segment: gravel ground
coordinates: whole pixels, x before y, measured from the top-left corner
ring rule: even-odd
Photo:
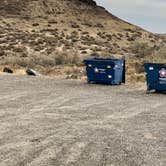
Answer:
[[[65,166],[69,165],[74,166],[166,166],[166,94],[146,94],[144,89],[138,89],[132,88],[128,85],[116,86],[90,85],[83,81],[69,80],[54,78],[5,75],[0,75],[0,166]]]

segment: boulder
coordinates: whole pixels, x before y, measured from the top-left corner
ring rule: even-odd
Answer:
[[[35,76],[40,75],[34,70],[29,68],[26,70],[26,74],[31,76]]]
[[[80,0],[80,1],[89,5],[97,6],[95,5],[97,5],[95,1],[93,0]]]
[[[13,72],[13,70],[8,67],[5,67],[3,70],[3,72],[12,74]]]

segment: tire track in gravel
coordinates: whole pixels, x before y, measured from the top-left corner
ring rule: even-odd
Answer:
[[[165,110],[166,106],[166,96],[162,94],[146,94],[144,90],[139,90],[125,86],[115,86],[117,87],[98,85],[88,85],[84,82],[78,81],[59,79],[53,79],[42,77],[32,77],[0,75],[0,142],[0,166],[86,166],[157,166],[165,166],[166,150],[165,144],[166,132],[166,114]]]

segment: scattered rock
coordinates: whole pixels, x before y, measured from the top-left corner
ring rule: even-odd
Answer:
[[[59,22],[55,21],[57,20],[52,19],[48,20],[48,23],[51,24],[57,24]]]
[[[38,138],[33,138],[35,139],[29,140],[34,143],[35,142],[40,142],[42,141]]]
[[[158,48],[154,48],[155,50],[159,50],[161,46],[165,45],[166,41],[165,37],[145,31],[142,29],[127,23],[108,13],[104,8],[97,6],[95,0],[55,0],[57,1],[49,0],[46,1],[42,0],[0,0],[0,7],[1,16],[0,21],[0,61],[4,64],[14,64],[21,67],[25,67],[32,63],[45,67],[47,71],[47,65],[59,63],[54,60],[54,55],[58,54],[61,64],[66,64],[75,63],[77,60],[72,60],[75,53],[82,58],[85,56],[111,56],[111,54],[133,53],[132,46],[137,42],[141,42],[143,41],[147,43],[152,47],[156,44]],[[35,61],[39,56],[40,60]],[[67,58],[65,56],[66,56],[72,58]],[[62,54],[66,55],[61,56]]]
[[[39,23],[33,23],[32,26],[39,26]]]
[[[71,27],[74,28],[80,28],[80,27],[77,23],[72,21],[71,23]]]
[[[26,72],[26,74],[31,76],[35,76],[39,75],[35,70],[31,69],[27,69]]]
[[[12,74],[13,72],[13,70],[7,67],[6,66],[3,70],[3,72]]]
[[[5,51],[1,50],[0,51],[0,57],[5,55]]]
[[[93,0],[80,0],[80,1],[89,5],[96,6],[97,5],[95,1]]]
[[[72,75],[67,75],[66,79],[78,79],[78,75],[74,74],[70,74]]]

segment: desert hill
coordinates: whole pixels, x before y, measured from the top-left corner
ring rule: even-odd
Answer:
[[[26,66],[27,62],[23,65],[19,58],[21,58],[31,63],[32,59],[36,63],[47,65],[54,65],[53,59],[60,62],[55,63],[60,64],[64,60],[59,60],[59,56],[63,56],[65,54],[71,55],[70,60],[72,63],[76,59],[76,55],[82,57],[90,55],[102,55],[107,56],[113,54],[119,54],[132,53],[131,46],[136,42],[147,42],[151,47],[155,47],[159,46],[163,43],[164,39],[158,35],[151,33],[124,21],[111,14],[103,8],[97,5],[95,1],[91,0],[1,0],[0,3],[0,58],[1,63],[4,62],[10,62]],[[42,57],[44,60],[41,62]]]

